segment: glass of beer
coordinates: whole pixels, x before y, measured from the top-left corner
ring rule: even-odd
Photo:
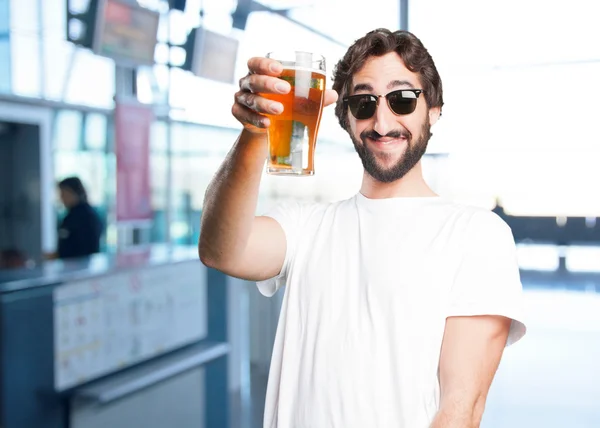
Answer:
[[[267,173],[276,175],[309,176],[314,175],[314,154],[318,130],[322,113],[325,89],[325,60],[323,56],[307,52],[292,51],[288,52],[274,52],[267,54],[267,57],[279,61],[283,67],[283,73],[278,77],[291,84],[291,91],[287,94],[260,94],[266,98],[279,102],[283,105],[283,112],[278,115],[267,115],[270,120],[270,125],[267,131],[269,153],[267,165]]]

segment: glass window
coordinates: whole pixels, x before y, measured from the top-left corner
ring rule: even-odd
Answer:
[[[138,101],[145,104],[152,104],[154,99],[154,91],[155,93],[153,82],[153,72],[151,67],[139,67],[137,71],[136,79],[137,95]]]
[[[54,131],[53,146],[55,150],[62,150],[75,151],[81,148],[82,126],[83,117],[81,112],[70,110],[59,110],[56,114],[54,126]]]
[[[200,219],[205,192],[207,187],[240,131],[233,129],[224,129],[185,123],[173,123],[172,136],[172,145],[173,149],[171,175],[172,190],[171,197],[171,235],[173,242],[180,244],[194,244],[198,241]]]
[[[151,67],[147,66],[142,66],[138,68],[137,75],[137,95],[140,102],[147,104],[152,104],[164,106],[166,107],[168,103],[169,69],[167,65],[158,64]]]
[[[12,90],[15,94],[24,96],[37,97],[41,95],[42,66],[41,61],[39,12],[37,0],[10,0],[10,11],[11,29],[10,40],[11,46]]]
[[[0,93],[11,93],[11,74],[10,41],[8,37],[8,34],[4,35],[0,34],[0,63],[6,65],[0,68]]]
[[[157,32],[157,40],[159,43],[163,43],[163,44],[168,42],[169,31],[169,22],[167,14],[161,13],[160,19],[159,20],[159,24]]]
[[[153,214],[153,221],[151,233],[151,242],[167,242],[167,213],[168,205],[167,201],[168,195],[168,170],[169,156],[167,151],[168,147],[168,125],[162,121],[157,121],[152,124],[151,130],[150,153],[150,175],[151,199]]]
[[[171,240],[177,244],[191,244],[193,232],[193,212],[191,204],[192,196],[190,191],[191,167],[200,160],[183,155],[172,155],[172,187],[171,200],[172,214],[170,226]]]
[[[110,59],[94,55],[89,51],[81,49],[76,49],[73,61],[73,67],[67,78],[67,89],[64,101],[75,104],[79,104],[93,106],[103,108],[111,108],[115,105],[113,99],[115,92],[114,62]]]
[[[106,177],[106,184],[105,188],[106,196],[107,229],[106,236],[106,243],[108,251],[116,249],[117,245],[116,210],[116,156],[112,150],[105,155]],[[110,138],[108,143],[109,147],[114,147],[114,146]],[[109,120],[109,127],[112,127],[112,120]]]
[[[10,38],[11,48],[12,88],[12,92],[17,95],[32,97],[39,97],[41,94],[41,86],[42,74],[40,56],[40,41],[38,37],[34,35],[20,33],[16,31],[12,31]]]
[[[154,59],[157,64],[168,64],[169,58],[169,49],[167,44],[165,43],[160,43],[160,42],[156,44],[155,51]]]
[[[181,154],[185,154],[190,143],[187,137],[187,134],[189,126],[183,123],[172,122],[171,127],[171,150],[175,153]]]
[[[175,45],[182,45],[186,42],[187,36],[191,29],[195,23],[190,21],[189,17],[189,13],[185,14],[185,13],[178,10],[171,10],[168,15],[169,21],[169,32],[170,42]],[[186,8],[187,10],[187,3]]]
[[[152,124],[150,140],[150,148],[153,153],[166,153],[168,150],[168,124],[163,121],[157,121]]]
[[[103,251],[112,248],[116,245],[116,241],[113,218],[115,198],[115,163],[114,154],[106,152],[108,136],[107,132],[108,120],[107,116],[95,113],[85,114],[79,111],[69,110],[59,110],[56,114],[54,122],[54,139],[53,143],[54,165],[54,176],[57,181],[69,176],[79,176],[86,188],[90,204],[96,209],[107,228],[106,232],[103,237],[102,246]],[[60,214],[63,210],[57,200],[57,208]]]
[[[10,43],[10,33],[9,10],[10,4],[5,1],[0,3],[0,64],[5,65],[0,68],[0,93],[9,93],[11,90],[11,73],[10,50],[11,52]]]
[[[49,35],[44,39],[45,65],[44,83],[45,97],[51,100],[63,101],[67,92],[69,83],[69,70],[72,66],[77,54],[77,48],[71,43]]]
[[[187,152],[187,148],[190,143],[188,136],[190,125],[179,123],[172,123],[171,130],[172,146],[173,154],[171,158],[172,165],[171,172],[171,214],[170,231],[172,241],[177,244],[187,244],[191,243],[193,226],[190,188],[191,172],[192,165],[198,161],[198,159],[191,158]]]
[[[8,32],[10,28],[10,2],[4,1],[0,4],[0,31],[3,35]]]
[[[201,154],[208,157],[215,156],[221,158],[225,156],[237,138],[240,131],[236,129],[226,128],[219,128],[207,126],[190,126],[190,130],[188,136],[189,143],[187,149],[189,153]]]
[[[86,114],[85,127],[85,138],[84,142],[87,149],[105,151],[107,144],[107,118],[104,114],[91,113]]]
[[[44,83],[45,97],[52,100],[65,101],[102,107],[112,107],[111,98],[112,94],[110,83],[113,71],[107,69],[105,59],[98,59],[101,64],[97,67],[93,65],[88,67],[83,66],[79,63],[89,58],[90,53],[84,49],[71,43],[66,40],[66,0],[44,0],[43,5],[42,28],[44,52]],[[82,0],[71,3],[75,11],[86,10],[90,2],[89,0]],[[84,80],[87,86],[84,90],[80,80]],[[102,96],[101,91],[111,91],[107,94]]]
[[[15,33],[35,35],[40,31],[39,12],[39,0],[9,0],[10,6],[10,12],[11,28]]]
[[[66,12],[67,0],[42,0],[44,1],[39,3],[42,5],[42,31],[45,39],[64,40],[66,35]],[[83,0],[83,3],[89,3],[90,0]]]

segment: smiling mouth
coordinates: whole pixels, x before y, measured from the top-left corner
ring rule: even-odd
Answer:
[[[370,138],[368,138],[369,141],[377,145],[388,146],[389,146],[397,144],[402,144],[406,142],[408,140],[404,137],[392,138],[387,137],[383,137],[383,138],[374,139]]]

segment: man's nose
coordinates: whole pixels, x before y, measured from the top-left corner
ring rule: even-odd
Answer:
[[[386,135],[397,127],[396,120],[396,116],[391,110],[388,105],[387,101],[384,97],[380,96],[378,99],[378,103],[375,115],[374,114],[375,122],[373,128],[376,132],[382,136]]]

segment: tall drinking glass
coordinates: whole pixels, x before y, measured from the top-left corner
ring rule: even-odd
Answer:
[[[273,52],[266,55],[278,61],[283,65],[283,72],[279,77],[291,84],[291,91],[287,94],[260,94],[266,98],[279,102],[283,105],[283,112],[278,115],[267,115],[271,121],[267,133],[268,137],[269,155],[267,165],[267,173],[277,175],[306,176],[314,175],[314,154],[318,130],[322,114],[325,89],[325,60],[323,56],[307,52],[291,51],[289,52]]]

